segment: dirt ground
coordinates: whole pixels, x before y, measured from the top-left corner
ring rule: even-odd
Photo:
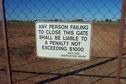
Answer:
[[[117,61],[116,57],[118,53],[118,48],[119,24],[114,22],[112,23],[103,22],[99,22],[93,23],[92,42],[92,46],[91,59],[90,61],[78,60],[67,60],[49,59],[37,58],[36,54],[35,43],[35,26],[34,22],[8,22],[7,25],[8,36],[9,50],[11,58],[11,63],[13,82],[15,84],[33,84],[41,81],[41,83],[39,84],[112,84],[114,83],[114,79],[116,72],[116,61]],[[3,42],[2,33],[2,29],[0,29],[0,80],[0,84],[7,84],[6,61],[4,54]],[[126,67],[125,69],[126,63],[126,59],[123,59],[122,63],[121,84],[126,84]]]

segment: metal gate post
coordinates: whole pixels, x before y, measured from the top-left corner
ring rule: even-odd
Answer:
[[[120,25],[119,36],[119,50],[117,60],[117,72],[116,70],[117,74],[116,72],[115,84],[120,84],[120,80],[121,68],[122,57],[123,49],[124,38],[125,26],[126,10],[126,0],[122,0],[122,6],[121,19]]]
[[[7,33],[6,20],[5,11],[5,7],[4,0],[0,0],[1,9],[2,21],[2,25],[3,35],[4,43],[5,53],[7,64],[8,80],[8,84],[12,84],[12,77],[11,68],[10,57],[9,53],[8,40]]]

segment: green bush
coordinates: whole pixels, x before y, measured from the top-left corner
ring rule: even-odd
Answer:
[[[15,53],[17,56],[25,57],[29,57],[31,53],[32,52],[27,49],[23,48],[20,49],[17,49]]]

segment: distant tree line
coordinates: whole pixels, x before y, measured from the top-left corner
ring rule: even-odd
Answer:
[[[108,19],[102,20],[93,19],[90,21],[95,22],[113,22],[113,20],[111,19],[106,18]],[[65,20],[57,19],[51,19],[53,20],[49,19],[51,20],[32,20],[33,22],[36,21],[63,21]],[[79,19],[75,19],[73,20],[69,20],[67,21],[76,22],[77,21],[78,22],[82,22],[87,21],[89,20]],[[18,22],[22,22],[23,20],[9,20],[7,21]],[[116,21],[116,22],[120,22],[122,20],[119,19],[117,20]],[[24,20],[25,22],[31,22],[31,20],[26,20],[28,21]]]

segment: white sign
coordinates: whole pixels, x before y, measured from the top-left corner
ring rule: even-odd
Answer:
[[[89,60],[90,59],[91,37],[91,23],[87,23],[83,22],[79,23],[75,22],[36,22],[36,46],[37,56],[47,58],[58,58],[75,59],[85,59]]]

